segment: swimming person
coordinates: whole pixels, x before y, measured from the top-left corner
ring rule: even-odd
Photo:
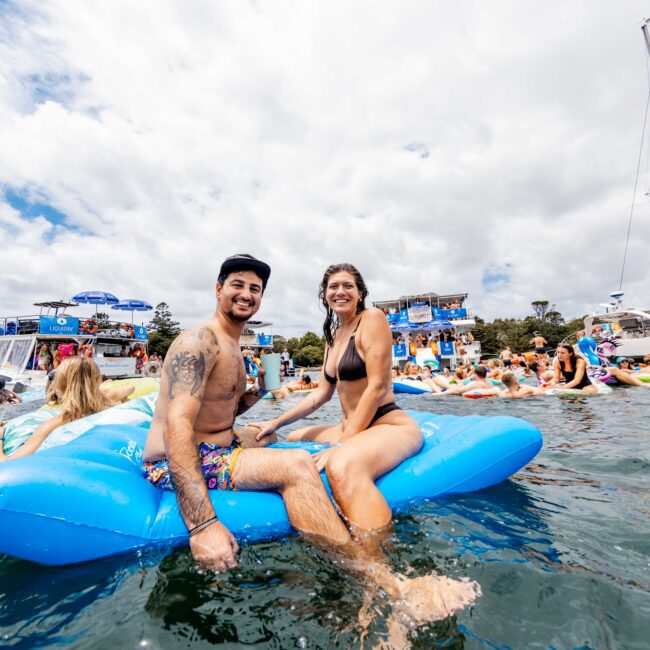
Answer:
[[[261,428],[258,439],[273,434],[280,428],[314,413],[338,392],[343,414],[342,423],[306,427],[290,434],[288,439],[330,443],[330,447],[313,455],[317,469],[325,471],[335,500],[356,539],[368,544],[374,532],[387,529],[393,513],[375,484],[377,479],[420,450],[423,443],[422,433],[414,419],[397,406],[392,390],[391,375],[392,335],[382,310],[366,307],[367,288],[359,271],[350,264],[337,264],[327,268],[320,286],[319,297],[327,313],[323,328],[326,341],[323,364],[318,388],[293,408],[271,421],[258,423]],[[435,576],[406,580],[391,573],[379,557],[371,579],[380,584],[391,597],[400,599],[424,612],[441,588],[445,590],[448,605],[452,611],[473,600],[477,587]],[[379,556],[372,550],[371,557]]]
[[[565,383],[561,386],[566,389],[570,388],[583,390],[588,393],[598,393],[597,387],[591,383],[586,371],[587,367],[586,361],[582,358],[577,356],[572,346],[568,344],[562,343],[558,345],[555,358],[553,362],[554,374],[553,378],[548,384],[548,386],[554,386],[559,384],[563,379]]]
[[[452,386],[442,394],[446,396],[453,395],[460,395],[473,390],[480,390],[490,394],[496,395],[500,392],[494,385],[487,381],[487,367],[480,365],[474,368],[470,376],[471,380],[468,384],[459,384]]]
[[[263,370],[258,378],[259,384],[246,391],[246,374],[239,341],[248,320],[258,311],[271,271],[267,264],[249,255],[235,255],[223,261],[216,285],[217,308],[211,318],[186,330],[175,339],[165,358],[161,376],[161,389],[143,456],[145,476],[157,487],[175,491],[180,511],[189,531],[190,548],[196,562],[205,569],[223,571],[236,566],[237,542],[228,529],[218,520],[208,493],[208,487],[223,490],[276,490],[282,495],[291,523],[296,530],[321,538],[336,548],[349,542],[349,534],[329,498],[310,455],[304,450],[242,448],[238,443],[233,428],[235,417],[251,408],[264,394]],[[273,442],[270,436],[264,443]]]
[[[545,391],[538,387],[534,387],[520,383],[516,375],[511,371],[506,371],[501,378],[505,389],[499,393],[499,397],[502,398],[519,399],[534,396],[540,396],[544,395]]]

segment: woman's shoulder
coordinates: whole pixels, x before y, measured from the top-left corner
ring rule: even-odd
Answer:
[[[377,325],[384,324],[388,325],[388,322],[384,313],[380,309],[372,307],[374,308],[368,308],[364,310],[362,316],[362,320],[364,324]]]

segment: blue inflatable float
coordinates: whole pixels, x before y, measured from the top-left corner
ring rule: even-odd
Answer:
[[[145,428],[121,424],[97,426],[70,443],[0,464],[0,553],[49,565],[61,565],[86,561],[159,545],[178,546],[188,543],[187,529],[180,515],[174,493],[156,489],[143,478],[141,470],[142,451],[147,432]],[[542,436],[535,427],[521,419],[505,416],[494,417],[437,415],[410,411],[422,427],[426,443],[420,453],[377,481],[379,487],[393,509],[400,509],[413,502],[427,498],[479,490],[503,481],[529,462],[542,447]],[[284,536],[292,532],[281,496],[272,492],[211,491],[210,496],[219,517],[241,543]],[[279,447],[302,446],[314,451],[321,447],[312,444],[278,443]]]

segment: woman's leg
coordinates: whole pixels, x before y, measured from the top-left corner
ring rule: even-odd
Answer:
[[[341,424],[330,425],[321,425],[301,428],[290,433],[287,438],[288,441],[309,441],[327,443],[332,444],[338,442],[342,432]]]
[[[420,450],[422,443],[422,435],[418,425],[413,419],[402,411],[393,411],[380,418],[377,424],[345,441],[343,445],[335,449],[328,460],[326,470],[328,478],[335,500],[349,523],[359,529],[366,530],[378,529],[389,524],[392,516],[390,508],[375,485],[374,481]]]

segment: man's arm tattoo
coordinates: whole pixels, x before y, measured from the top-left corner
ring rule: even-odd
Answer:
[[[204,353],[199,351],[198,356],[186,350],[183,350],[173,355],[169,369],[169,400],[171,400],[177,395],[189,393],[192,397],[197,395],[204,381],[206,366]]]
[[[189,527],[196,525],[215,515],[210,499],[205,495],[207,491],[198,458],[192,471],[189,471],[181,465],[169,460],[169,470],[180,510]]]

